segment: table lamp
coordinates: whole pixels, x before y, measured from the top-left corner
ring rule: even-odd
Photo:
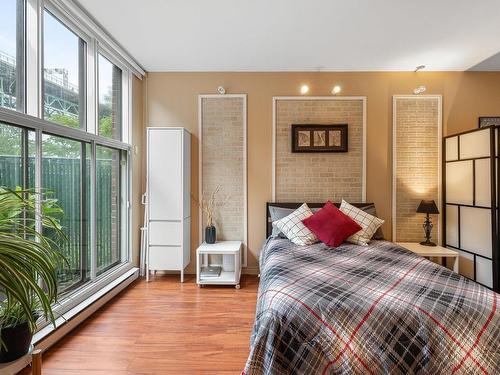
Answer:
[[[423,227],[425,232],[426,240],[419,243],[422,245],[429,246],[436,246],[436,244],[430,241],[433,225],[430,219],[430,214],[439,214],[439,211],[436,205],[434,200],[422,200],[419,205],[416,212],[419,213],[426,213],[426,218],[424,222]]]

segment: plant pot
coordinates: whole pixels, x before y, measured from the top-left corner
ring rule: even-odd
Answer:
[[[215,226],[210,226],[205,228],[205,242],[208,244],[214,244],[216,241],[216,230]]]
[[[1,338],[7,349],[0,347],[0,363],[3,363],[13,361],[28,353],[31,343],[33,335],[30,330],[27,322],[26,322],[13,327],[1,328],[0,333]]]

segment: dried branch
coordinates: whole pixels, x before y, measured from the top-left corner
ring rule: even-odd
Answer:
[[[216,197],[219,192],[221,189],[221,185],[218,185],[210,195],[208,199],[202,197],[201,201],[197,201],[198,204],[200,208],[205,213],[206,217],[206,226],[208,227],[213,226],[214,220],[214,210],[217,204]]]

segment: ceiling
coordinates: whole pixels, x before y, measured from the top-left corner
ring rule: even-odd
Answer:
[[[413,71],[417,65],[426,65],[426,70],[437,71],[490,70],[500,70],[500,60],[498,56],[488,63],[479,64],[500,51],[500,0],[418,0],[171,0],[79,0],[80,4],[148,71]]]

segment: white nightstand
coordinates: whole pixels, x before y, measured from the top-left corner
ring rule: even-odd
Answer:
[[[452,264],[451,269],[458,274],[459,270],[459,252],[438,245],[436,246],[425,246],[418,243],[396,243],[399,245],[419,255],[428,258],[439,257],[443,259],[443,265],[447,265],[446,259],[451,259],[453,263]]]
[[[196,250],[197,276],[197,283],[199,286],[206,285],[235,285],[236,289],[240,289],[241,263],[241,253],[242,241],[221,241],[214,244],[203,243]],[[202,276],[202,267],[210,266],[220,266],[222,269],[219,276]],[[221,264],[209,264],[209,255],[222,255],[223,260]]]

